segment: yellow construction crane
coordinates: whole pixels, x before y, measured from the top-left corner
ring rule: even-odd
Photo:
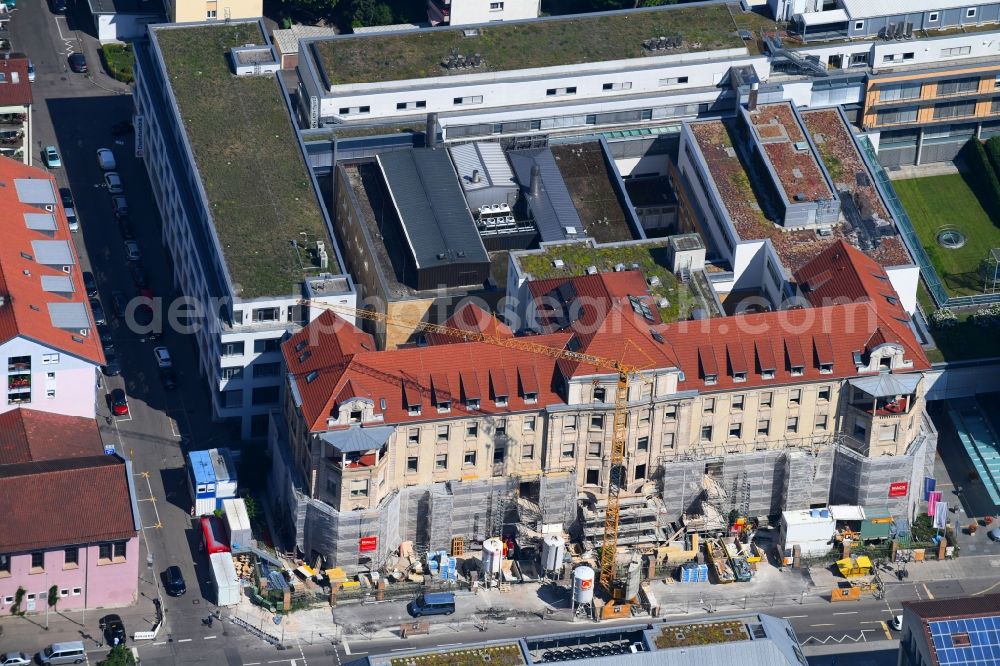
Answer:
[[[506,348],[529,352],[554,358],[576,361],[618,374],[613,425],[613,441],[611,455],[611,470],[608,487],[608,502],[600,560],[599,582],[609,596],[614,596],[615,570],[620,508],[619,494],[623,484],[625,448],[627,428],[627,406],[630,377],[642,370],[640,366],[598,356],[537,343],[528,338],[509,337],[486,332],[462,330],[458,328],[426,322],[417,318],[388,314],[337,304],[332,304],[303,300],[302,304],[385,324],[399,326],[427,333],[435,333],[472,342],[480,342]]]

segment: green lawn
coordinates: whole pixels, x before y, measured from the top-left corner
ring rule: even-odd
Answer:
[[[991,248],[1000,248],[1000,229],[991,219],[967,181],[961,174],[894,181],[893,185],[909,216],[922,243],[947,290],[954,296],[980,294],[983,286],[978,270],[980,263],[986,259]],[[967,241],[964,247],[957,249],[946,249],[937,244],[936,237],[941,227],[953,226],[965,234]]]

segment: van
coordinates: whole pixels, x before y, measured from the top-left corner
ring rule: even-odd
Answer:
[[[38,654],[40,663],[44,665],[77,664],[83,663],[86,659],[85,648],[83,643],[79,641],[55,643],[45,648]]]
[[[408,610],[413,617],[420,617],[426,615],[451,615],[455,610],[454,594],[450,593],[429,593],[420,596],[409,604]]]

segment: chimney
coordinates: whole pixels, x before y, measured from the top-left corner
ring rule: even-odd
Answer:
[[[533,165],[531,171],[531,176],[529,192],[531,196],[536,197],[540,195],[541,187],[541,171],[539,165]]]
[[[480,183],[481,181],[480,173],[478,169],[474,169],[472,173],[471,180],[472,183]]]
[[[427,117],[425,133],[425,146],[432,149],[437,148],[437,114],[432,112],[427,114]]]
[[[751,84],[751,88],[749,94],[748,103],[747,107],[749,111],[753,111],[757,108],[759,91],[759,82],[755,82]]]

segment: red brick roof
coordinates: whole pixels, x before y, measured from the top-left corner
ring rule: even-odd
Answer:
[[[103,454],[103,442],[97,425],[93,418],[74,417],[23,408],[18,408],[0,414],[0,465],[34,462],[58,459],[90,456]]]
[[[32,93],[27,71],[28,62],[27,58],[17,58],[13,57],[6,59],[0,58],[0,76],[3,80],[0,84],[0,107],[11,106],[25,106],[32,103]],[[16,73],[18,79],[17,83],[12,82]]]
[[[444,323],[444,325],[466,331],[487,333],[501,337],[513,337],[513,331],[505,324],[501,322],[492,314],[486,311],[471,301],[464,301]],[[461,339],[446,335],[434,333],[428,333],[425,337],[427,343],[432,345],[461,343]]]
[[[62,206],[57,202],[55,208],[56,230],[50,233],[29,229],[24,218],[25,213],[46,213],[44,209],[21,203],[14,183],[15,179],[43,179],[49,182],[57,196],[57,186],[54,178],[46,171],[6,158],[0,158],[0,216],[3,241],[0,245],[0,294],[5,298],[0,310],[0,343],[22,336],[53,349],[65,352],[96,364],[104,364],[104,356],[88,306],[87,311],[90,324],[87,336],[80,335],[78,330],[66,330],[54,327],[47,306],[53,303],[88,303],[80,267]],[[33,257],[32,241],[54,241],[66,241],[75,260],[73,268],[68,275],[57,266],[47,266],[24,256]],[[43,290],[42,276],[71,277],[74,291],[69,295]]]

